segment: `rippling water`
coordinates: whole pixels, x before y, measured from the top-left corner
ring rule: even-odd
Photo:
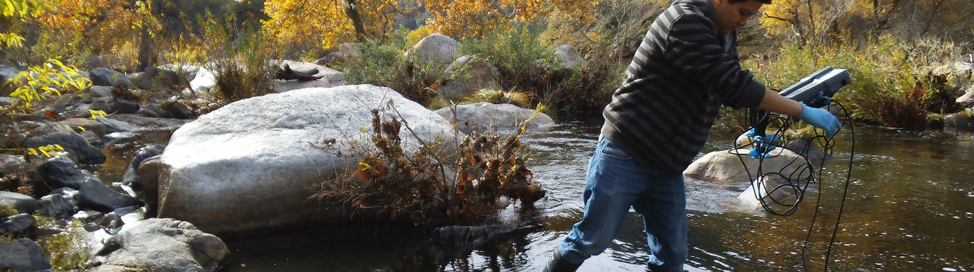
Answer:
[[[857,129],[853,173],[838,234],[830,254],[830,271],[974,271],[974,148],[970,134],[914,133],[867,127]],[[535,177],[549,192],[531,211],[513,204],[496,215],[496,222],[517,224],[543,222],[545,229],[474,249],[456,256],[439,252],[421,235],[392,226],[355,223],[333,226],[318,226],[271,234],[224,238],[234,255],[223,271],[540,271],[551,252],[582,213],[581,190],[584,184],[584,167],[595,145],[601,120],[563,122],[548,132],[533,135],[524,139],[534,153],[528,164]],[[688,267],[691,271],[801,271],[804,267],[811,271],[822,271],[829,242],[838,214],[850,151],[851,135],[846,131],[839,135],[834,161],[826,166],[824,177],[806,196],[797,213],[788,217],[768,215],[756,210],[742,210],[734,200],[747,185],[721,186],[694,180],[687,180],[690,223],[690,253]],[[640,220],[631,212],[615,242],[606,252],[587,261],[578,271],[643,271],[648,251]],[[704,153],[729,148],[735,132],[714,131]],[[808,231],[814,217],[815,221],[810,236]]]

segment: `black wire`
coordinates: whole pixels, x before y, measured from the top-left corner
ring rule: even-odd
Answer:
[[[755,145],[755,141],[742,146],[735,142],[734,149],[729,152],[738,156],[748,175],[754,195],[765,211],[778,216],[789,216],[795,213],[804,196],[808,186],[816,181],[816,176],[821,177],[826,159],[834,154],[835,138],[819,134],[816,129],[815,136],[808,140],[801,150],[796,152],[800,155],[775,172],[764,172],[764,165],[765,153],[758,156],[757,178],[751,176],[751,172],[743,158],[740,150]],[[851,121],[842,124],[849,127],[852,135],[849,163],[845,184],[833,233],[830,239],[825,258],[824,270],[827,272],[831,253],[836,238],[850,183],[855,151],[855,135],[854,126]],[[750,120],[755,124],[760,121],[768,121],[769,127],[773,122],[777,126],[770,129],[776,132],[769,139],[775,140],[783,138],[790,125],[790,121],[785,118],[768,114],[761,116],[752,111],[749,115]],[[819,192],[816,198],[815,208],[802,249],[801,257],[803,271],[807,271],[806,251],[821,205],[821,197],[824,193],[822,182],[818,182],[818,188]],[[806,157],[811,151],[812,142],[818,143],[824,153],[816,175],[814,166]],[[773,197],[780,190],[790,190],[790,194],[785,193],[786,197],[791,196],[795,197],[793,202]],[[765,188],[772,177],[783,180],[772,189]],[[833,101],[841,110],[844,116],[850,116],[846,108],[839,101]],[[785,148],[774,141],[770,141],[764,145],[775,148]],[[800,164],[795,171],[788,173],[781,173],[796,163]],[[777,211],[772,205],[787,207],[785,211]],[[767,158],[777,157],[774,155]]]
[[[831,252],[834,242],[836,238],[840,222],[841,216],[843,212],[851,179],[855,150],[855,135],[854,126],[851,121],[849,124],[851,134],[850,155],[848,170],[838,213],[836,221],[826,254],[825,265],[825,271],[827,271]],[[840,107],[845,115],[848,116],[846,109],[840,102],[832,101]]]

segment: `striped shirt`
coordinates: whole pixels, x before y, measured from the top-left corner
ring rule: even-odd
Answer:
[[[603,111],[605,122],[602,129],[602,135],[624,150],[641,165],[668,172],[681,172],[689,165],[705,143],[712,125],[718,115],[721,104],[736,107],[757,107],[765,94],[765,85],[753,79],[752,73],[741,69],[736,48],[736,34],[718,34],[715,22],[716,15],[709,0],[678,0],[657,18],[645,36],[626,72],[625,80],[612,96],[612,100]]]

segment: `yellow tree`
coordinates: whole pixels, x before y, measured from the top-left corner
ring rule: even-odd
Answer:
[[[265,31],[280,42],[295,45],[311,45],[320,49],[332,48],[343,42],[362,41],[368,38],[379,38],[391,32],[395,18],[407,11],[396,5],[396,0],[266,0],[265,5],[265,11],[270,18],[262,22]]]
[[[974,20],[969,19],[974,13],[974,8],[968,0],[918,0],[914,1],[900,0],[776,0],[765,9],[761,22],[769,34],[796,38],[802,44],[813,44],[829,42],[840,37],[855,39],[879,36],[885,32],[891,32],[900,37],[909,39],[933,35],[951,37],[958,35],[968,37],[974,33]]]
[[[487,34],[498,30],[502,31],[507,29],[515,23],[526,23],[534,21],[538,16],[548,15],[544,0],[466,0],[462,1],[444,0],[424,0],[425,6],[430,15],[426,23],[436,32],[456,38],[462,39],[476,37],[482,37]]]
[[[42,11],[47,7],[47,2],[32,0],[4,0],[0,2],[0,49],[11,47],[19,47],[23,46],[24,38],[18,32],[24,23],[25,20],[39,16]]]
[[[141,1],[115,0],[52,0],[50,7],[37,18],[40,29],[51,33],[42,33],[42,38],[47,38],[46,42],[58,44],[76,50],[85,49],[90,50],[94,53],[102,53],[122,44],[131,39],[143,24],[148,13],[148,3]]]
[[[846,16],[859,0],[777,0],[765,8],[761,22],[769,34],[795,37],[801,45],[822,43],[828,41],[830,33],[835,34],[838,20]]]

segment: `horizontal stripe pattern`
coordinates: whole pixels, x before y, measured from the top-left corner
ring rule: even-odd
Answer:
[[[717,35],[713,12],[708,0],[679,0],[658,16],[646,34],[626,71],[624,83],[614,92],[612,99],[603,112],[606,121],[602,129],[603,135],[621,147],[641,164],[665,171],[682,172],[702,148],[722,104],[735,107],[756,107],[763,97],[765,88],[763,84],[754,80],[752,74],[741,69],[737,55],[735,34]]]

